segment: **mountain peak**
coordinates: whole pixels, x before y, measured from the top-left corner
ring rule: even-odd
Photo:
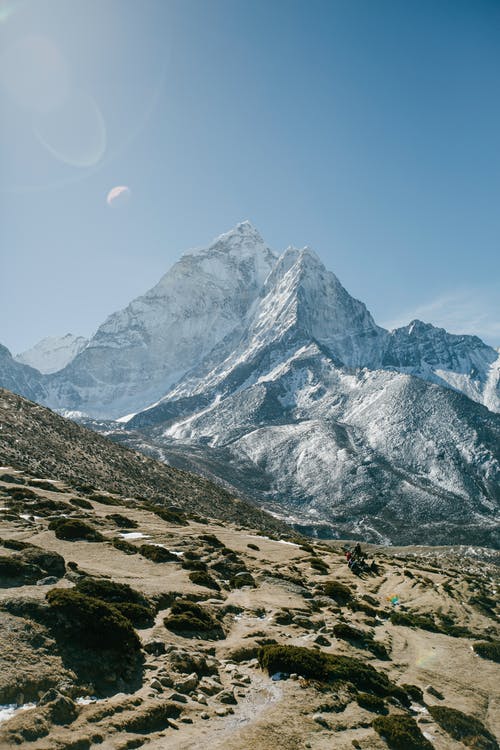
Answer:
[[[246,245],[251,244],[258,246],[265,246],[264,240],[256,228],[252,225],[250,221],[246,220],[239,223],[234,227],[228,231],[220,235],[211,243],[210,248],[222,245],[226,247],[242,247]]]

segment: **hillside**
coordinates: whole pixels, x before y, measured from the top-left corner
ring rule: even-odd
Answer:
[[[43,474],[3,465],[0,475],[0,747],[4,750],[21,746],[37,750],[126,750],[130,748],[188,750],[201,746],[215,750],[353,750],[499,750],[500,686],[498,607],[498,554],[476,548],[382,548],[363,546],[368,561],[357,571],[348,570],[342,543],[305,544],[299,539],[285,541],[245,525],[161,512],[133,497],[110,493],[102,472],[99,494]],[[33,436],[35,453],[43,432],[39,427]],[[33,407],[19,400],[16,407],[25,412]]]
[[[222,488],[198,476],[169,467],[142,454],[117,445],[104,437],[4,389],[0,389],[0,463],[35,473],[40,477],[63,480],[75,489],[83,489],[87,492],[105,490],[150,501],[163,506],[175,505],[185,510],[224,520],[245,523],[250,526],[278,531],[286,529],[285,525],[244,500],[235,497]]]

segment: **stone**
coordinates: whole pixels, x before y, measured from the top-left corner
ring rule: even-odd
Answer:
[[[185,703],[189,702],[186,696],[176,692],[174,692],[169,695],[169,699],[173,701],[184,703]]]
[[[199,679],[196,673],[193,673],[187,676],[183,676],[178,679],[174,678],[173,681],[173,688],[179,692],[188,693],[195,689],[198,685]]]
[[[229,706],[224,707],[226,708],[220,708],[215,711],[216,715],[222,717],[229,715],[234,713],[233,709]]]
[[[216,696],[217,700],[221,703],[233,705],[237,704],[237,700],[235,696],[233,691],[229,690],[223,690]]]
[[[154,678],[151,682],[151,688],[157,691],[158,692],[163,692],[163,687],[159,680]]]
[[[55,576],[48,576],[38,580],[36,583],[37,586],[49,585],[53,585],[57,583],[59,579]]]
[[[198,689],[202,692],[209,696],[215,695],[217,693],[221,690],[221,686],[220,682],[216,682],[213,678],[204,677],[198,684]]]

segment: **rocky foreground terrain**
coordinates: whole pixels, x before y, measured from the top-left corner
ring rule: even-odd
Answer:
[[[279,530],[265,532],[248,521],[225,520],[106,489],[103,471],[99,488],[79,485],[71,471],[63,481],[11,463],[0,468],[0,748],[24,746],[38,750],[124,750],[128,748],[286,749],[447,750],[495,750],[500,730],[500,638],[498,622],[498,553],[476,548],[400,548],[364,547],[371,566],[356,576],[346,565],[342,542],[314,543]]]

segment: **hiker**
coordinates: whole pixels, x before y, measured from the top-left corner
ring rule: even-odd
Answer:
[[[364,557],[363,556],[361,548],[359,541],[354,547],[353,556],[359,560],[360,560]]]

